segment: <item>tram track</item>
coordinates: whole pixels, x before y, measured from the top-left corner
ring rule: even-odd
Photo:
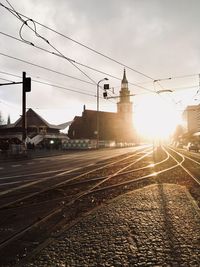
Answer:
[[[200,186],[200,177],[198,178],[194,177],[196,176],[192,174],[192,172],[185,167],[184,168],[183,164],[186,160],[187,159],[200,166],[200,162],[199,162],[195,160],[190,157],[184,155],[179,152],[175,151],[175,150],[171,148],[169,149],[181,156],[183,160],[180,165],[183,170],[194,180],[197,184],[198,185]],[[175,158],[173,159],[176,161],[178,161]]]
[[[62,197],[58,200],[62,199],[62,203],[66,205],[60,207],[60,200],[57,206],[54,202],[54,207],[53,209],[51,208],[50,212],[45,214],[45,215],[40,217],[40,219],[34,220],[34,222],[26,224],[26,226],[16,229],[16,231],[8,236],[2,240],[1,239],[0,246],[0,251],[2,252],[6,247],[20,239],[31,230],[35,230],[38,226],[44,224],[48,219],[48,225],[53,223],[49,221],[55,221],[55,217],[59,217],[59,220],[62,220],[63,213],[65,213],[65,210],[68,205],[69,208],[70,203],[72,204],[76,201],[77,197],[77,195],[79,195],[79,200],[80,198],[80,194],[76,194],[75,194],[74,198],[70,200],[67,205],[65,203],[65,202]],[[138,152],[133,155],[124,158],[116,161],[115,163],[118,163],[125,160],[135,157],[136,155],[143,154],[140,159],[136,160],[135,163],[139,161],[152,152],[148,152],[144,151]],[[25,208],[23,204],[21,207],[10,207],[9,211],[16,212],[16,208],[20,214],[24,212],[23,208],[27,209]],[[3,207],[2,206],[1,212],[7,213],[6,212],[8,207],[12,204],[12,205],[18,203],[16,202],[22,201],[22,199],[18,200],[14,203],[7,203],[7,206]],[[87,172],[86,178],[88,174],[94,173],[95,177],[97,174],[97,168],[94,169],[94,170]],[[74,177],[70,179],[67,181],[73,182],[78,178]],[[111,163],[103,165],[107,167],[112,166],[113,168],[113,162]],[[59,187],[64,184],[66,185],[66,183],[59,183]],[[80,184],[78,185],[83,184],[84,180],[78,183]],[[101,167],[98,169],[104,169],[105,171],[105,168]],[[80,175],[79,178],[82,177],[85,175]],[[87,181],[91,186],[91,182]],[[133,165],[133,162],[128,165]],[[86,192],[89,190],[84,189]],[[98,178],[94,178],[98,180],[100,179]],[[69,199],[69,196],[65,197]],[[104,179],[104,178],[101,177],[99,178]],[[58,184],[55,186],[58,187]],[[27,197],[30,198],[30,195]],[[83,191],[83,188],[82,189],[81,191]],[[8,219],[11,220],[11,218]],[[77,182],[76,185],[77,187]],[[39,204],[38,207],[39,209]],[[91,176],[90,179],[91,180]]]
[[[82,215],[105,201],[125,192],[153,183],[164,182],[163,177],[159,178],[160,176],[180,168],[185,173],[187,173],[188,179],[192,178],[191,173],[182,165],[185,161],[185,157],[181,154],[171,148],[164,148],[163,146],[162,151],[163,154],[159,161],[153,163],[153,151],[149,151],[144,154],[134,161],[126,165],[120,167],[117,171],[113,171],[111,174],[102,176],[102,173],[97,168],[92,172],[87,173],[86,176],[76,177],[71,178],[67,183],[62,182],[50,190],[62,190],[65,194],[50,201],[51,203],[57,199],[58,203],[54,207],[49,213],[18,231],[16,233],[0,242],[0,252],[6,250],[4,249],[15,241],[23,240],[23,236],[28,234],[30,240],[34,234],[38,234],[38,227],[48,222],[51,226],[51,229],[54,233],[62,229],[62,225],[67,225],[78,217],[79,215],[80,219]],[[7,209],[12,210],[27,208],[31,207],[31,205],[26,207],[25,202],[20,206],[16,206],[17,202],[11,202],[6,206],[2,207],[3,210]],[[46,202],[48,206],[49,202],[47,197],[41,202],[32,203],[32,206],[38,207]],[[143,160],[144,162],[141,167],[131,168],[136,164]],[[151,155],[151,164],[144,161],[144,159]],[[100,169],[105,171],[108,166],[113,166],[113,164],[109,165],[105,164],[106,168],[101,167]],[[33,246],[31,246],[25,250],[34,250]],[[36,242],[40,243],[45,240],[39,240]],[[68,193],[71,187],[71,195]],[[166,178],[165,182],[170,182]],[[80,191],[76,189],[80,186]],[[91,176],[92,173],[95,176]],[[83,180],[79,180],[80,177]],[[85,189],[84,185],[87,185]]]
[[[108,163],[95,167],[87,168],[78,174],[74,173],[77,169],[73,169],[73,171],[67,169],[66,171],[62,171],[56,174],[57,175],[43,177],[16,187],[6,190],[0,192],[0,197],[7,196],[4,200],[5,204],[0,204],[0,210],[4,208],[8,207],[16,203],[18,203],[30,198],[40,195],[68,184],[71,182],[76,181],[81,179],[83,181],[90,175],[98,175],[102,169],[105,173],[106,168],[110,168],[115,165],[131,159],[136,156],[142,153],[146,153],[147,150],[148,152],[150,148],[138,151],[132,154]],[[20,192],[19,193],[20,197],[12,201],[7,200],[10,198],[16,198],[16,193]],[[46,182],[52,182],[50,184]],[[40,187],[34,187],[39,185]],[[30,191],[26,191],[27,188]],[[42,189],[40,188],[43,185]]]

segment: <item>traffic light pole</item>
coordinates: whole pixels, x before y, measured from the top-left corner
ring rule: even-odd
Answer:
[[[23,72],[22,81],[22,140],[25,144],[25,142],[27,135],[27,125],[26,121],[27,123],[26,116],[26,92],[30,92],[31,90],[31,79],[30,77],[26,77],[26,72]]]
[[[0,86],[11,85],[18,84],[22,84],[22,140],[25,144],[26,137],[27,135],[26,122],[26,92],[30,92],[31,90],[31,79],[30,77],[26,77],[26,72],[23,72],[22,75],[22,82],[15,82],[1,83]]]
[[[25,143],[26,137],[27,133],[26,135],[26,92],[24,86],[24,82],[26,78],[26,72],[23,72],[23,74],[22,81],[23,79],[22,86],[22,139],[23,143]]]

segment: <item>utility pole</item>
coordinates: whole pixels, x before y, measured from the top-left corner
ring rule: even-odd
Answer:
[[[24,144],[27,136],[27,125],[26,121],[27,123],[26,116],[26,92],[30,92],[31,90],[31,79],[30,77],[26,77],[26,72],[23,72],[22,77],[22,140]]]

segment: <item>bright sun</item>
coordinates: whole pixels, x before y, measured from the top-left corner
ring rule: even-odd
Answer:
[[[172,102],[166,101],[166,98],[162,97],[158,95],[152,95],[147,97],[143,97],[138,105],[136,105],[134,115],[135,126],[137,131],[141,136],[149,138],[167,139],[173,132],[175,128],[180,121],[179,116]]]

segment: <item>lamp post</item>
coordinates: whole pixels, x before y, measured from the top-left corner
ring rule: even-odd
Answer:
[[[104,78],[100,80],[97,84],[97,112],[96,121],[96,125],[97,131],[96,129],[97,141],[97,148],[99,148],[99,85],[102,81],[107,80],[108,80],[108,78]]]

